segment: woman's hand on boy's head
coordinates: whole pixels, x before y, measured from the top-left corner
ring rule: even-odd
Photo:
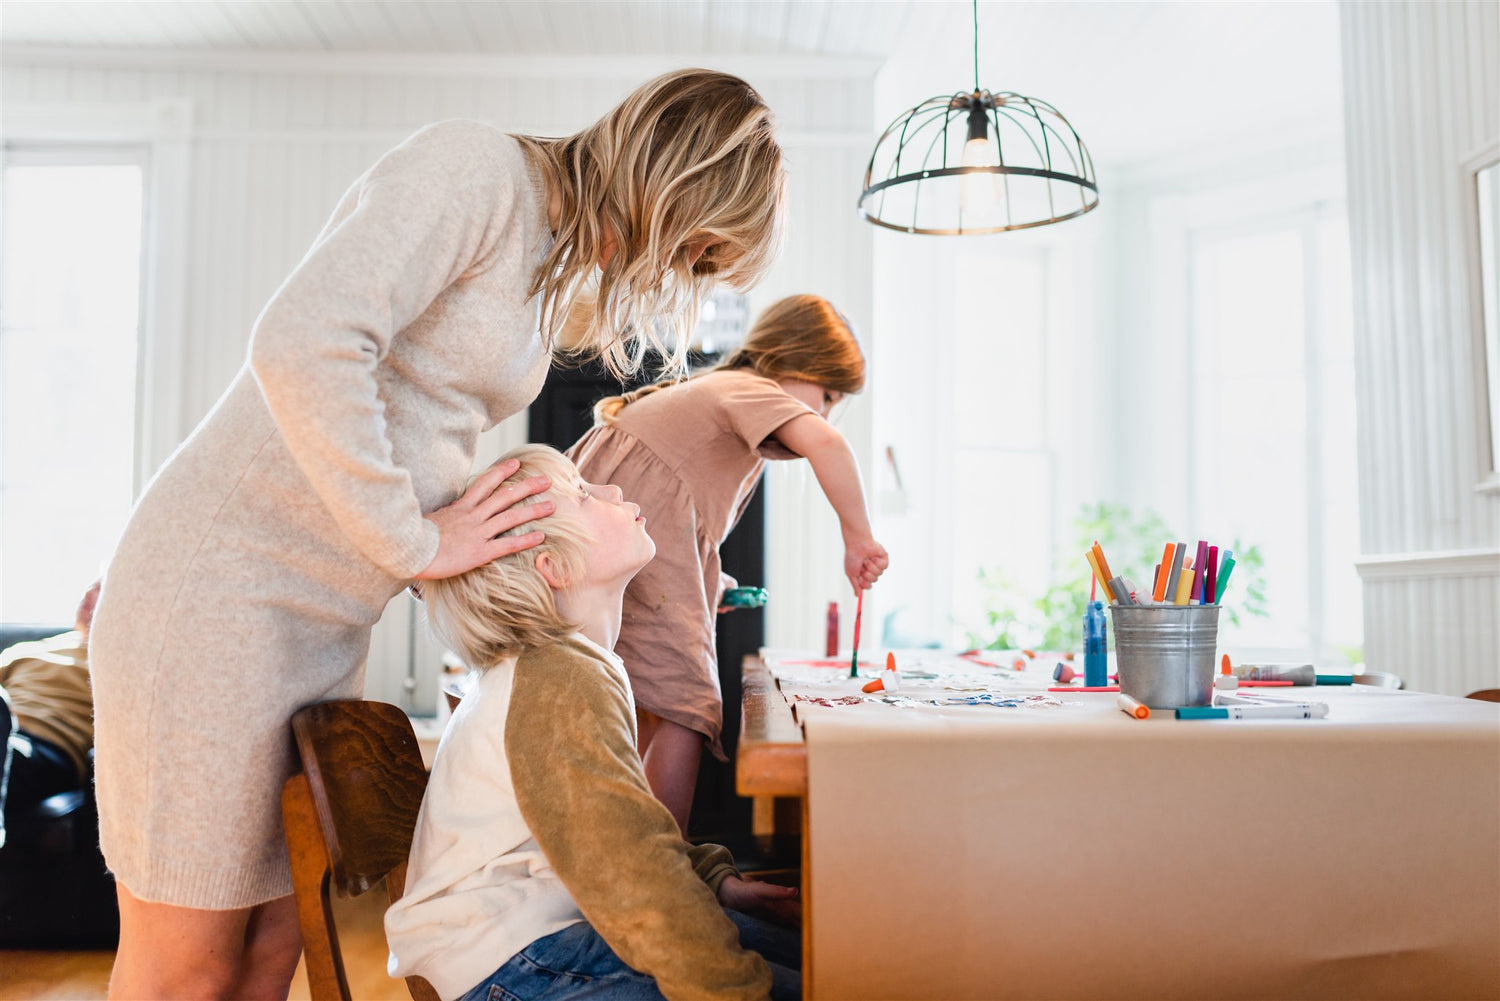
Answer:
[[[733,910],[791,925],[799,925],[801,918],[801,905],[798,889],[771,883],[728,876],[720,884],[718,894],[720,903]]]
[[[552,484],[546,477],[534,477],[515,483],[504,483],[519,470],[519,461],[512,459],[497,464],[479,476],[456,502],[425,515],[440,529],[439,551],[429,565],[417,575],[417,579],[439,579],[455,576],[504,556],[537,546],[545,536],[539,531],[513,536],[501,536],[518,526],[553,513],[556,505],[550,500],[524,505],[516,503],[527,497],[546,491]]]
[[[872,538],[863,538],[846,543],[844,566],[846,576],[856,592],[870,588],[889,566],[889,557],[886,549]]]

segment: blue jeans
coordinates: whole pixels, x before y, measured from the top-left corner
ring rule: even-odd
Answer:
[[[664,1001],[654,979],[627,966],[587,922],[580,922],[530,944],[466,994],[460,1001]],[[726,908],[725,913],[739,929],[741,946],[764,956],[772,971],[771,1001],[801,1001],[800,933]]]

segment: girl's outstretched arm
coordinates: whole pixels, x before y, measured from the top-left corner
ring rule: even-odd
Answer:
[[[784,447],[808,459],[822,489],[839,518],[845,549],[845,574],[856,591],[869,588],[889,565],[888,553],[873,537],[866,508],[857,462],[851,448],[840,432],[820,416],[810,413],[783,423],[772,434]]]

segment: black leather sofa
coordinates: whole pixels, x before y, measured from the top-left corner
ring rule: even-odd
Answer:
[[[107,871],[98,846],[98,822],[91,775],[82,788],[55,794],[21,817],[12,816],[6,826],[5,844],[0,849],[0,948],[113,949],[118,941],[119,919],[113,879]],[[67,631],[69,627],[0,624],[0,651],[18,642],[40,639]],[[0,727],[9,733],[9,721],[0,721]]]

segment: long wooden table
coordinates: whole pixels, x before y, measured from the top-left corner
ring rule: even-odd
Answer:
[[[1168,712],[1137,722],[1114,709],[1114,695],[1070,695],[1049,711],[984,707],[792,706],[763,659],[747,658],[737,778],[741,795],[797,798],[803,833],[804,983],[808,998],[1175,997],[1500,997],[1500,706],[1457,699],[1371,689],[1295,690],[1330,703],[1330,719],[1292,722],[1176,722]]]

